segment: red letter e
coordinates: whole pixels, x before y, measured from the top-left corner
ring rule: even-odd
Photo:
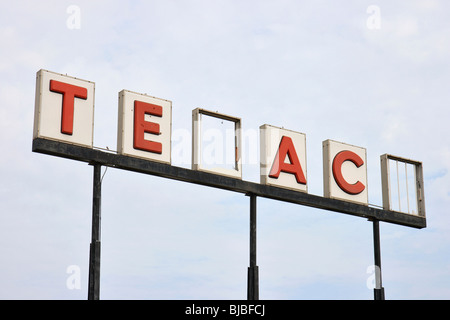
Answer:
[[[160,154],[162,153],[162,145],[161,143],[144,139],[144,134],[147,133],[158,135],[160,134],[160,126],[158,123],[150,122],[145,120],[145,114],[153,115],[155,116],[162,117],[162,108],[161,106],[143,102],[136,100],[134,102],[134,140],[133,147],[136,149],[147,151]]]

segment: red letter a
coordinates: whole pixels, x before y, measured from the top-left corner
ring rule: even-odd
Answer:
[[[294,174],[297,182],[301,184],[306,184],[306,179],[305,177],[291,138],[283,135],[276,155],[270,172],[268,177],[274,178],[278,178],[281,172],[287,173]],[[290,163],[285,163],[286,155],[288,156]]]

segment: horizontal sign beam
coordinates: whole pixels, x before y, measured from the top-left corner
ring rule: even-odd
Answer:
[[[169,164],[151,161],[135,157],[122,155],[67,143],[43,138],[34,138],[31,151],[86,162],[100,164],[105,166],[167,178],[247,194],[251,194],[261,197],[342,213],[366,218],[370,220],[377,220],[421,229],[426,227],[426,219],[423,217],[371,207],[355,203],[333,199],[273,186],[255,183],[221,175],[173,166]]]

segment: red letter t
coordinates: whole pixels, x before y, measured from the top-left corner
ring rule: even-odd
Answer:
[[[63,94],[61,125],[61,133],[71,135],[73,134],[74,105],[74,99],[77,98],[83,99],[87,99],[87,90],[86,88],[73,85],[66,83],[61,82],[54,80],[50,80],[50,91]]]

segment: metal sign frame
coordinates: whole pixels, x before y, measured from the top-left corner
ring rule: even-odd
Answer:
[[[283,188],[246,181],[235,178],[208,172],[198,171],[157,162],[80,146],[43,138],[37,138],[33,140],[32,151],[85,162],[95,164],[167,178],[247,194],[252,194],[256,196],[273,199],[346,214],[362,217],[371,220],[377,220],[401,225],[420,229],[426,227],[426,217],[419,216],[367,206],[342,200],[327,198],[315,195]]]
[[[373,221],[374,253],[376,269],[376,286],[373,297],[377,300],[384,300],[384,289],[381,285],[381,264],[379,226],[380,221],[421,229],[426,227],[426,216],[418,216],[369,206],[342,200],[323,197],[302,192],[279,187],[251,182],[228,176],[174,166],[168,164],[77,145],[45,138],[34,138],[32,145],[33,152],[56,156],[88,163],[94,167],[93,197],[92,230],[89,265],[89,284],[88,299],[96,300],[100,299],[100,223],[101,201],[101,166],[116,168],[141,173],[242,193],[250,198],[250,265],[248,269],[248,275],[247,296],[248,300],[259,300],[259,286],[258,267],[256,263],[256,203],[257,197],[261,197],[357,216]]]

